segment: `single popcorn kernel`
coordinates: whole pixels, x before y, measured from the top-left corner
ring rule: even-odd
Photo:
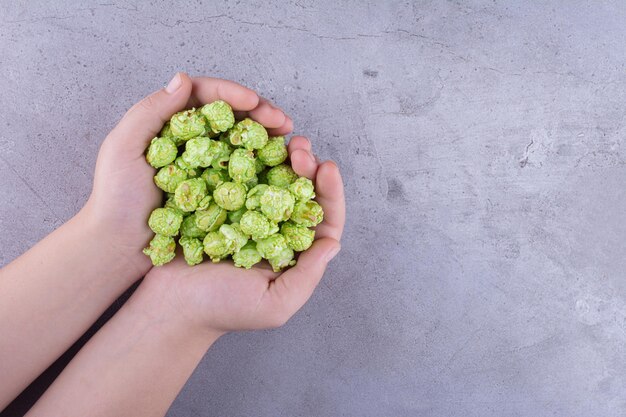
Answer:
[[[172,237],[156,234],[147,248],[143,249],[143,253],[149,256],[154,266],[160,266],[170,262],[174,258],[175,254],[176,243]]]
[[[202,239],[206,236],[207,232],[206,232],[196,226],[197,216],[195,212],[185,218],[182,223],[180,229],[180,235],[183,237],[192,237]]]
[[[227,169],[230,156],[233,150],[227,143],[220,141],[212,140],[212,149],[211,151],[213,155],[212,167],[219,169]]]
[[[233,111],[230,105],[222,100],[220,100],[204,105],[200,110],[201,114],[205,117],[213,133],[217,133],[224,132],[233,127],[235,120]]]
[[[310,200],[306,201],[300,201],[295,204],[291,218],[293,222],[306,227],[313,227],[322,222],[323,218],[323,211],[321,206],[314,200]]]
[[[198,205],[207,194],[207,189],[206,182],[201,178],[195,178],[186,180],[180,183],[176,189],[175,194],[175,203],[184,211],[191,212],[197,209]]]
[[[307,227],[288,221],[283,224],[280,229],[280,233],[284,236],[288,246],[292,249],[299,252],[307,250],[312,244],[314,240],[315,231],[307,228]]]
[[[182,155],[182,160],[191,168],[201,167],[205,168],[211,165],[213,159],[215,147],[214,148],[213,142],[210,138],[203,136],[195,137],[187,141],[185,145],[185,150]]]
[[[311,180],[305,177],[300,177],[288,186],[289,191],[295,196],[297,200],[309,200],[315,198],[314,186]]]
[[[186,110],[175,114],[170,121],[170,125],[171,133],[177,138],[183,141],[186,141],[194,137],[203,135],[205,132],[206,119],[202,115],[197,113],[194,108],[190,110]]]
[[[243,232],[248,235],[254,240],[264,239],[270,235],[271,223],[263,214],[256,211],[247,211],[242,216],[239,223]]]
[[[279,272],[286,267],[295,265],[297,263],[294,259],[294,253],[292,249],[288,247],[281,249],[280,253],[275,256],[268,259],[268,261],[272,267],[274,272]]]
[[[263,258],[268,260],[272,258],[280,257],[284,250],[289,248],[285,239],[281,234],[273,234],[266,238],[257,240],[257,249]]]
[[[176,159],[177,151],[176,145],[174,143],[170,138],[162,137],[155,137],[150,143],[146,157],[148,163],[155,168],[159,168],[171,163]]]
[[[226,224],[221,225],[219,231],[226,239],[227,244],[229,248],[229,253],[236,253],[248,242],[248,238],[242,231],[239,224],[235,223],[230,225]]]
[[[188,178],[187,171],[184,170],[173,164],[171,164],[161,168],[154,177],[154,181],[157,186],[164,191],[170,193],[174,193],[179,184]]]
[[[288,188],[290,184],[297,180],[299,177],[293,170],[290,166],[283,164],[274,167],[268,171],[267,176],[267,184],[283,188]]]
[[[208,168],[200,175],[206,182],[208,187],[208,191],[212,193],[219,184],[229,181],[230,179],[227,171],[220,169],[212,168]]]
[[[244,185],[233,182],[224,182],[216,187],[215,191],[213,193],[213,197],[216,203],[221,207],[227,210],[234,211],[240,209],[244,205],[246,197],[246,190]]]
[[[204,248],[201,240],[197,238],[186,237],[182,237],[179,239],[179,243],[183,250],[184,258],[188,265],[192,266],[201,263],[203,259]]]
[[[274,166],[278,165],[282,163],[287,159],[288,155],[287,147],[284,143],[284,137],[279,136],[275,137],[269,138],[268,143],[262,148],[258,152],[257,156],[259,160],[263,163],[268,166]]]
[[[211,261],[215,263],[226,257],[230,254],[230,250],[229,243],[224,235],[218,231],[207,233],[203,241],[204,252],[210,257]]]
[[[276,223],[288,220],[294,209],[295,200],[292,194],[288,190],[270,185],[262,195],[260,198],[260,205],[262,213],[270,220]]]
[[[245,205],[248,210],[254,210],[260,207],[260,198],[265,191],[266,191],[269,186],[266,184],[258,184],[252,188],[248,191]]]
[[[233,181],[240,183],[245,183],[256,177],[255,166],[255,160],[253,152],[243,149],[236,149],[231,153],[228,168],[228,172]]]
[[[225,139],[234,146],[242,146],[249,150],[260,149],[264,147],[268,140],[268,136],[267,132],[263,126],[249,118],[247,118],[235,124],[233,128],[226,133]]]
[[[256,243],[253,241],[249,241],[240,250],[232,255],[235,266],[244,268],[249,269],[254,265],[261,261],[262,257],[256,249]]]
[[[217,230],[226,220],[227,216],[227,212],[216,204],[212,203],[206,210],[199,210],[195,212],[196,220],[196,226],[201,230],[205,232],[211,232]]]
[[[197,206],[196,211],[207,210],[210,205],[212,201],[212,197],[211,195],[207,195],[201,200],[200,201]]]
[[[173,236],[177,235],[183,219],[182,214],[170,208],[158,208],[152,211],[149,217],[148,224],[151,230],[157,234],[168,236]]]
[[[178,213],[182,216],[184,217],[189,214],[189,213],[182,211],[176,204],[174,200],[175,196],[174,194],[168,192],[167,196],[166,201],[163,208],[167,208],[173,210]]]

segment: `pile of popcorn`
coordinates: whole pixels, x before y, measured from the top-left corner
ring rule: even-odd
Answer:
[[[298,176],[286,162],[288,154],[283,137],[270,137],[263,126],[248,118],[236,122],[232,108],[225,101],[216,101],[199,108],[176,113],[149,145],[146,156],[148,163],[159,170],[154,178],[155,184],[166,193],[163,207],[154,209],[147,223],[155,235],[144,252],[155,266],[166,264],[175,257],[176,237],[188,265],[201,264],[205,253],[214,263],[231,256],[235,266],[249,269],[263,259],[267,260],[276,272],[295,264],[294,251],[304,251],[312,245],[316,231],[310,229],[323,221],[323,210],[315,200],[314,185],[308,178]]]

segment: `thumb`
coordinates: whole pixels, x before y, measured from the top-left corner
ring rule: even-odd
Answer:
[[[143,154],[151,139],[157,135],[165,122],[169,120],[173,114],[185,108],[190,98],[192,87],[191,79],[185,73],[177,73],[166,87],[149,95],[131,107],[107,138],[107,141],[113,142],[131,156],[139,156]]]

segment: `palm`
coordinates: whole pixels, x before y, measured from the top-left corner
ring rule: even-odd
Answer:
[[[203,322],[204,325],[210,324],[213,328],[223,331],[256,328],[261,327],[263,312],[259,311],[260,302],[267,290],[270,280],[278,276],[267,265],[267,269],[262,266],[256,266],[248,270],[234,267],[232,263],[224,261],[216,264],[208,262],[192,267],[188,266],[179,253],[174,261],[160,268],[158,273],[162,278],[161,285],[165,285],[165,291],[171,294],[175,309]]]

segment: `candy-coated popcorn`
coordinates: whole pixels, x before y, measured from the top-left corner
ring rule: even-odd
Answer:
[[[292,222],[308,227],[313,227],[322,222],[323,218],[323,211],[321,206],[314,200],[310,200],[306,201],[300,201],[295,204],[291,218]]]
[[[180,183],[176,189],[175,194],[175,203],[184,211],[191,212],[197,209],[198,205],[207,194],[208,192],[206,182],[201,178],[195,178],[186,180]]]
[[[245,205],[248,210],[254,210],[260,208],[260,199],[262,195],[267,189],[269,186],[266,184],[258,184],[252,188],[248,191]]]
[[[276,166],[282,163],[287,159],[288,155],[287,147],[284,142],[284,137],[280,136],[270,138],[265,146],[258,151],[257,156],[259,160],[266,165],[271,167]]]
[[[153,210],[149,217],[148,224],[151,230],[157,234],[168,236],[173,236],[177,235],[184,217],[179,211],[169,208],[158,208]]]
[[[184,218],[180,228],[180,235],[183,237],[192,237],[202,239],[206,236],[207,232],[204,231],[197,226],[197,217],[196,212]]]
[[[175,114],[170,120],[170,127],[172,135],[181,140],[186,141],[197,136],[200,136],[204,134],[206,129],[206,118],[193,109],[190,110],[186,110]]]
[[[257,211],[247,211],[242,216],[239,223],[243,232],[251,237],[254,241],[268,237],[271,234],[272,226],[271,222],[261,213]]]
[[[270,169],[267,173],[267,184],[275,186],[284,188],[288,188],[291,183],[298,179],[298,176],[289,165],[282,164],[274,167]]]
[[[256,242],[252,241],[248,241],[240,250],[232,255],[235,266],[244,268],[249,269],[254,265],[263,260],[256,248]]]
[[[231,248],[229,243],[224,235],[218,231],[214,231],[207,234],[203,241],[204,251],[210,258],[212,262],[217,262],[231,254]]]
[[[233,127],[235,120],[233,111],[230,105],[224,101],[220,100],[207,104],[200,108],[201,114],[205,117],[212,132],[216,134],[222,132],[224,132]]]
[[[266,129],[259,123],[249,118],[247,118],[235,124],[233,128],[226,133],[225,138],[228,142],[234,146],[242,146],[249,150],[260,149],[266,145],[268,140],[268,135]]]
[[[154,177],[154,181],[157,186],[164,191],[170,193],[174,193],[179,184],[184,181],[188,179],[188,173],[183,169],[173,164],[171,164],[161,168]]]
[[[288,246],[295,251],[301,252],[307,250],[312,244],[314,240],[315,231],[308,228],[302,225],[297,224],[287,220],[280,228],[280,233],[284,236]]]
[[[228,173],[232,180],[239,183],[245,183],[256,177],[255,166],[255,158],[253,153],[254,152],[239,148],[241,149],[235,149],[230,156],[228,167]]]
[[[249,239],[242,231],[239,224],[236,223],[232,224],[224,224],[220,226],[219,231],[226,238],[227,244],[229,247],[229,251],[231,254],[236,253],[247,243]]]
[[[176,243],[172,237],[156,234],[149,244],[147,248],[143,249],[143,253],[149,256],[154,266],[160,266],[170,262],[174,258],[175,254]]]
[[[300,177],[290,184],[288,188],[297,200],[309,200],[315,198],[314,186],[311,180],[305,177]]]
[[[227,215],[229,223],[239,223],[242,216],[247,210],[245,206],[243,206],[243,207],[235,211],[229,211]]]
[[[186,260],[187,264],[191,266],[196,265],[202,262],[203,258],[204,248],[203,244],[201,240],[197,238],[187,237],[182,237],[179,239],[179,243],[183,250],[184,259]]]
[[[165,137],[155,137],[150,144],[146,156],[147,161],[152,167],[159,168],[165,166],[173,162],[176,158],[177,152],[177,148],[172,139]]]
[[[214,141],[205,136],[198,136],[187,141],[185,145],[185,150],[182,155],[182,160],[191,168],[201,167],[204,168],[210,166],[213,160],[215,147],[213,144]]]
[[[222,208],[216,204],[212,202],[206,210],[197,210],[195,213],[196,218],[195,223],[197,227],[201,230],[205,232],[211,232],[217,230],[226,220],[227,216],[227,212]]]
[[[243,207],[246,199],[246,190],[244,185],[233,182],[224,182],[216,187],[213,193],[213,197],[216,203],[221,207],[230,211],[234,211]]]
[[[288,190],[276,186],[270,185],[265,191],[260,198],[260,204],[261,212],[270,220],[276,223],[288,220],[294,210],[295,198]]]

